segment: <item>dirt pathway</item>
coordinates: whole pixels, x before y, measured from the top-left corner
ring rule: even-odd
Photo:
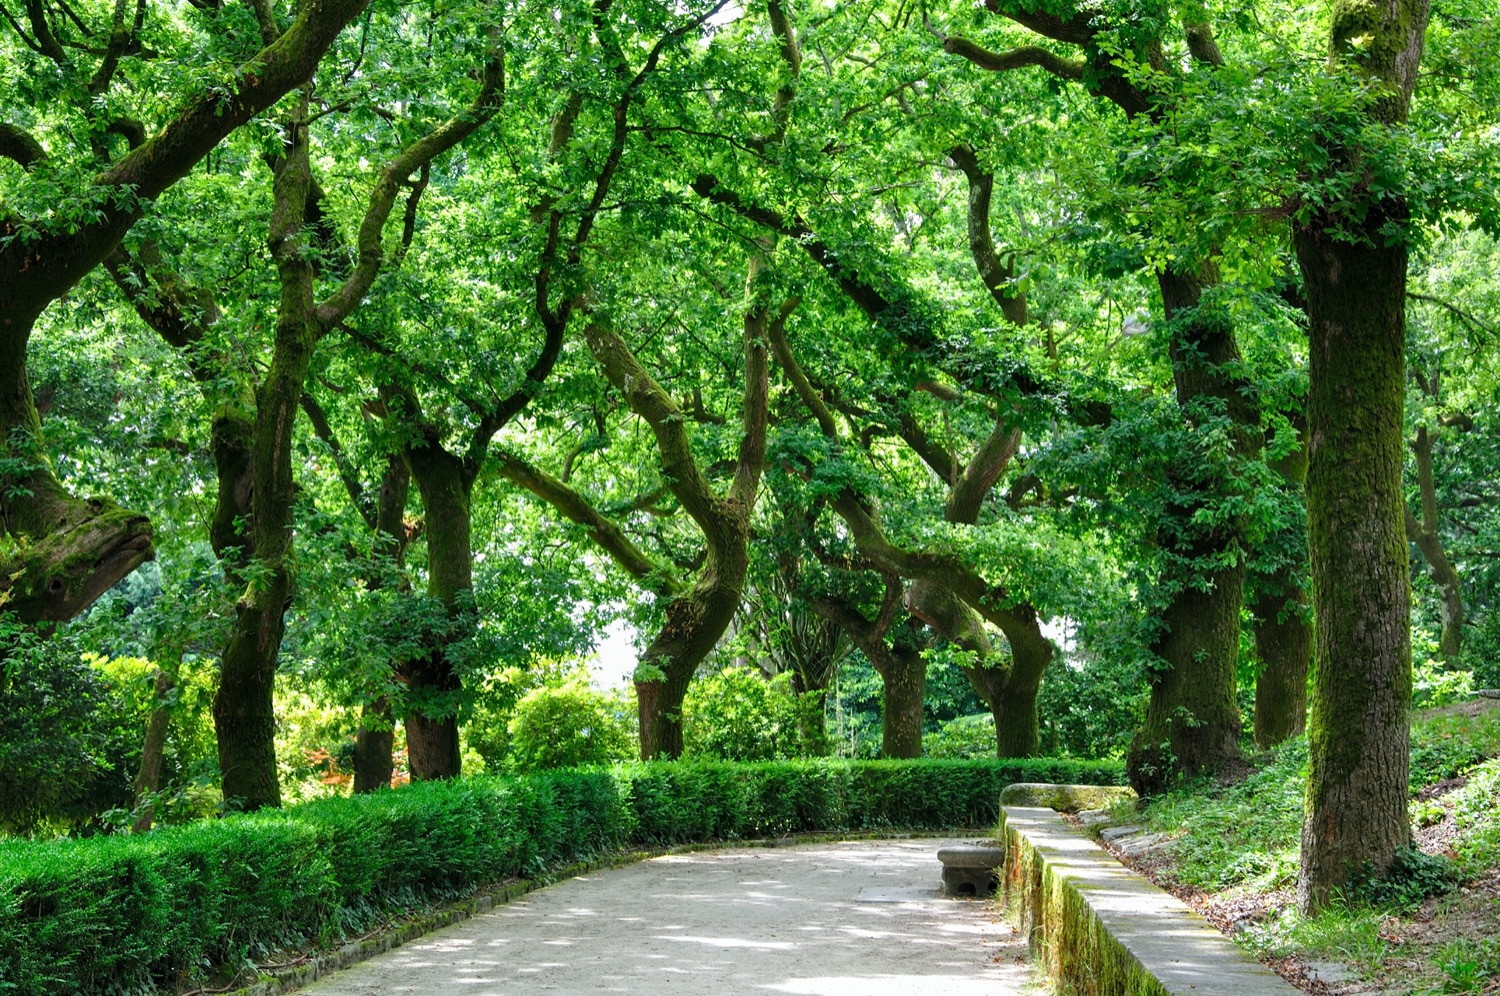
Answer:
[[[559,883],[324,979],[301,991],[312,996],[391,996],[412,993],[436,996],[524,996],[537,993],[738,994],[784,993],[820,996],[1013,996],[1038,993],[1022,944],[989,903],[938,897],[937,838],[705,852],[664,857]]]

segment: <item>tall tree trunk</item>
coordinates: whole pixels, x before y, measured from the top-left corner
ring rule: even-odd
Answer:
[[[409,764],[413,780],[448,779],[460,775],[461,757],[457,711],[461,680],[449,654],[450,647],[472,634],[474,623],[470,495],[473,480],[461,460],[430,439],[426,445],[414,445],[405,452],[408,465],[422,497],[426,515],[424,532],[428,551],[428,596],[445,610],[447,617],[426,657],[404,663],[402,669],[411,701],[404,719]]]
[[[1408,559],[1402,495],[1405,314],[1408,249],[1401,234],[1410,223],[1404,199],[1361,181],[1351,195],[1359,201],[1340,214],[1316,214],[1293,227],[1293,242],[1303,279],[1309,322],[1310,370],[1308,512],[1317,659],[1309,733],[1309,778],[1302,837],[1298,901],[1304,913],[1323,907],[1335,889],[1366,868],[1383,873],[1411,838],[1407,809],[1411,686]],[[1377,96],[1369,111],[1372,125],[1398,126],[1408,115],[1429,12],[1427,0],[1350,0],[1333,5],[1330,60],[1372,80]],[[1335,167],[1359,177],[1367,168],[1360,149],[1342,147],[1334,139]]]
[[[1240,608],[1243,602],[1246,571],[1243,549],[1243,527],[1236,523],[1199,525],[1205,506],[1232,496],[1233,462],[1257,456],[1260,436],[1258,408],[1241,373],[1235,369],[1241,358],[1228,318],[1210,312],[1203,293],[1218,281],[1210,268],[1199,274],[1164,269],[1157,274],[1166,318],[1173,327],[1170,350],[1178,404],[1188,425],[1199,424],[1220,408],[1230,421],[1233,441],[1229,454],[1203,454],[1210,466],[1187,466],[1170,478],[1167,486],[1183,495],[1170,501],[1159,527],[1160,545],[1171,561],[1160,582],[1169,595],[1161,612],[1160,633],[1151,648],[1160,663],[1151,676],[1151,695],[1145,721],[1126,755],[1131,784],[1144,794],[1159,792],[1179,776],[1214,769],[1238,759],[1241,721],[1236,700]]]
[[[1267,749],[1303,732],[1306,724],[1307,682],[1313,647],[1313,636],[1305,580],[1307,557],[1305,481],[1308,461],[1305,427],[1300,445],[1288,456],[1271,464],[1282,480],[1281,493],[1294,522],[1267,541],[1264,552],[1275,561],[1273,570],[1252,577],[1250,586],[1255,592],[1251,605],[1254,639],[1261,670],[1256,685],[1254,734],[1257,745]]]
[[[1408,559],[1402,494],[1406,248],[1384,245],[1376,221],[1364,227],[1373,246],[1341,241],[1330,228],[1303,227],[1294,234],[1309,304],[1311,355],[1311,460],[1308,479],[1309,526],[1317,658],[1309,735],[1310,771],[1298,901],[1306,910],[1322,906],[1332,891],[1368,864],[1383,871],[1410,837],[1407,813],[1410,688]]]
[[[282,286],[271,363],[257,393],[257,408],[250,460],[252,521],[250,528],[256,570],[237,602],[233,629],[221,662],[220,681],[213,704],[224,799],[244,810],[281,805],[275,751],[274,680],[292,589],[293,508],[297,492],[291,462],[293,431],[318,332],[313,323],[314,276],[302,229],[310,181],[306,117],[306,91],[290,123],[286,155],[276,168],[269,242]]]

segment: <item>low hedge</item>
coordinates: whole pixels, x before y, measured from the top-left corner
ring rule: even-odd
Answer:
[[[1121,783],[1119,764],[1042,759],[1010,761],[838,761],[659,763],[425,784],[353,798],[332,798],[289,808],[127,836],[33,843],[17,840],[0,843],[0,994],[151,993],[170,990],[277,950],[323,944],[368,927],[395,912],[440,901],[507,878],[536,876],[550,868],[631,847],[770,836],[796,832],[989,826],[997,820],[999,790],[1015,781]]]

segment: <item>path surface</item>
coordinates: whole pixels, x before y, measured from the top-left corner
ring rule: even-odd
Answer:
[[[789,993],[816,996],[1012,996],[1035,991],[1023,944],[987,901],[945,899],[938,896],[937,838],[704,852],[669,856],[568,880],[328,977],[301,991],[311,996],[392,996],[413,993],[435,996],[523,996],[540,993],[733,994]]]

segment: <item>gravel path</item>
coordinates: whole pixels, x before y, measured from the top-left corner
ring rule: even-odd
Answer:
[[[770,992],[824,996],[1008,996],[1038,992],[1021,942],[989,903],[938,897],[937,839],[922,839],[715,851],[669,856],[565,881],[318,981],[302,991],[310,996],[391,996],[410,993],[438,996],[523,996],[539,993],[733,994]]]

